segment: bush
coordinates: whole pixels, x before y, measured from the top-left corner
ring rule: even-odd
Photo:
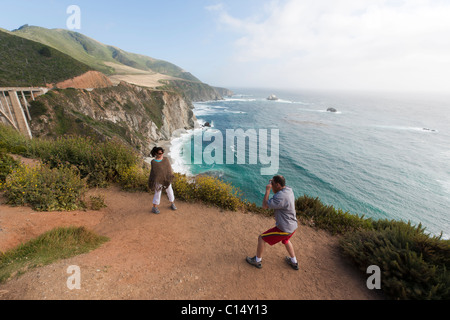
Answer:
[[[351,258],[364,273],[369,265],[377,265],[382,270],[381,281],[383,291],[393,299],[442,299],[446,300],[450,299],[450,275],[448,271],[450,267],[450,240],[441,240],[441,237],[431,237],[425,233],[421,225],[414,227],[410,223],[383,220],[373,223],[375,229],[369,230],[363,230],[346,234],[340,241],[344,254]]]
[[[64,164],[70,164],[76,166],[79,170],[82,178],[87,178],[88,185],[91,187],[106,187],[110,183],[119,182],[120,178],[120,173],[125,169],[137,165],[139,159],[135,151],[132,150],[117,140],[113,140],[100,143],[96,142],[92,138],[76,136],[63,136],[54,141],[38,140],[34,143],[32,153],[37,157],[41,158],[44,162],[49,164],[52,168]]]
[[[370,229],[372,221],[369,219],[365,219],[363,215],[362,217],[345,212],[340,209],[336,210],[333,206],[326,206],[317,198],[312,198],[305,195],[296,200],[295,204],[298,217],[309,222],[317,227],[327,230],[334,234],[340,234],[360,229]]]
[[[0,149],[0,191],[2,188],[2,186],[6,180],[6,178],[14,169],[18,167],[19,163],[19,161],[14,160],[12,157],[6,154],[5,153],[3,149]]]
[[[105,201],[104,196],[100,195],[95,195],[97,196],[90,196],[90,200],[88,208],[91,210],[98,211],[102,209],[102,208],[106,208],[107,206],[105,203]]]
[[[39,165],[35,167],[28,167],[20,164],[7,178],[3,187],[8,204],[16,206],[30,205],[35,211],[71,211],[81,209],[85,207],[83,197],[86,191],[86,183],[81,178],[78,170],[73,167],[61,166],[57,168],[51,168],[47,165]]]
[[[197,176],[193,178],[189,178],[184,175],[176,174],[173,186],[174,191],[177,197],[178,198],[185,201],[201,201],[227,210],[236,211],[240,208],[245,208],[246,204],[242,201],[238,190],[234,188],[231,184],[224,182],[217,178],[208,176]]]
[[[122,189],[122,190],[130,192],[148,192],[148,180],[150,173],[150,166],[143,166],[133,165],[129,167],[124,167],[119,170],[119,176],[118,181]]]
[[[20,133],[13,128],[14,127],[3,125],[5,124],[0,124],[0,149],[4,149],[5,152],[8,153],[23,155],[29,155],[28,149],[29,150],[31,144],[31,140]]]

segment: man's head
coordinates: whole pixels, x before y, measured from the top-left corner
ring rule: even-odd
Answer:
[[[276,175],[278,176],[274,176],[272,180],[271,180],[273,192],[276,193],[282,190],[286,185],[286,181],[284,177],[280,175]]]

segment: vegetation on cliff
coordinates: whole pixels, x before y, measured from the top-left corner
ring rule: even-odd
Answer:
[[[92,70],[92,68],[83,63],[76,60],[70,56],[56,50],[43,44],[25,39],[5,32],[0,31],[0,87],[13,87],[44,86],[48,83],[55,83],[78,76],[88,71]]]

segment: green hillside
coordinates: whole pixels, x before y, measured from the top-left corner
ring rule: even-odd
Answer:
[[[115,74],[114,68],[105,64],[109,62],[122,64],[136,69],[155,72],[191,81],[200,82],[196,77],[177,66],[171,63],[142,55],[127,52],[116,47],[103,44],[80,33],[62,29],[49,29],[26,25],[12,32],[13,34],[31,40],[45,44],[65,53],[99,71],[109,75]]]
[[[0,30],[0,87],[17,86],[44,86],[48,83],[55,83],[78,76],[88,71],[94,69],[87,65],[55,49],[40,43],[32,41],[16,36],[9,32],[4,32]]]

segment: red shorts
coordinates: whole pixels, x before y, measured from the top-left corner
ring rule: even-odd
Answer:
[[[291,238],[295,233],[295,232],[291,233],[287,233],[282,231],[276,227],[267,231],[261,235],[262,239],[267,243],[272,246],[280,242],[281,242],[285,245],[288,243]]]

